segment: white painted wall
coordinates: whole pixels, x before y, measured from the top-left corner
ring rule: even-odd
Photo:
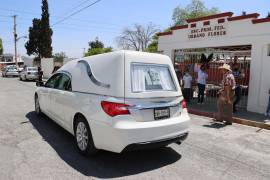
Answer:
[[[43,77],[47,79],[48,78],[52,75],[52,72],[55,66],[59,66],[60,67],[62,66],[68,62],[72,60],[74,60],[74,58],[64,58],[63,63],[56,62],[55,63],[53,58],[52,58],[43,58],[41,61],[41,67],[43,71]]]
[[[232,21],[227,21],[223,24],[226,27],[227,35],[223,36],[199,39],[188,39],[188,32],[192,29],[190,28],[174,30],[172,35],[159,36],[158,46],[158,50],[162,52],[172,58],[173,52],[176,49],[194,48],[213,47],[223,46],[246,45],[252,45],[251,59],[250,80],[249,91],[248,104],[247,109],[253,112],[264,113],[266,109],[268,98],[268,91],[270,87],[270,56],[267,56],[268,45],[270,44],[270,22],[261,23],[255,24],[252,23],[251,19],[246,19],[242,20]],[[218,23],[216,18],[210,21],[211,26]],[[202,22],[197,22],[197,28],[203,27]]]
[[[31,58],[26,57],[28,58],[21,57],[23,58],[22,59],[24,63],[24,65],[29,67],[33,66],[33,59]]]
[[[53,58],[42,58],[41,61],[41,68],[43,72],[43,77],[47,79],[48,78],[50,77],[54,67],[54,62]]]

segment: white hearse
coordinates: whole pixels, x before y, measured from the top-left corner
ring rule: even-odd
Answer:
[[[94,154],[99,149],[120,153],[125,151],[159,147],[174,143],[180,144],[188,136],[188,125],[190,120],[177,78],[170,57],[158,54],[129,51],[118,51],[116,52],[108,53],[79,59],[68,62],[49,78],[45,84],[38,87],[35,93],[35,111],[39,114],[44,113],[69,132],[74,135],[78,149],[83,154]]]

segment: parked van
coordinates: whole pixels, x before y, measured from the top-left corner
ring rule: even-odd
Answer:
[[[164,55],[149,53],[129,51],[118,51],[116,52],[108,53],[79,59],[68,62],[49,78],[45,85],[38,87],[35,93],[35,110],[37,114],[44,113],[68,131],[75,137],[77,146],[79,150],[82,154],[93,154],[100,149],[119,153],[126,151],[165,146],[172,143],[180,143],[185,140],[188,134],[188,130],[189,118],[186,107],[176,75],[170,58]]]

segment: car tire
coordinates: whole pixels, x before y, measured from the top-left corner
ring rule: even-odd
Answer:
[[[35,98],[35,111],[38,116],[41,116],[42,114],[41,108],[40,107],[38,95],[36,93]]]
[[[22,81],[21,75],[19,78],[20,81]]]
[[[91,131],[88,123],[86,119],[81,115],[80,115],[76,117],[74,127],[74,134],[76,145],[80,153],[85,156],[91,156],[95,155],[98,151],[95,146],[93,140]]]

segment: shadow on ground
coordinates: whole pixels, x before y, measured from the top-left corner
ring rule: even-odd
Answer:
[[[266,117],[262,114],[251,112],[248,111],[244,108],[239,108],[237,112],[232,115],[237,118],[246,119],[252,121],[260,122],[261,123],[265,123],[266,121]],[[206,101],[204,105],[198,104],[197,104],[195,99],[188,103],[188,108],[192,108],[192,109],[204,112],[216,113],[217,111],[217,107],[216,102],[215,100],[208,102],[210,101]]]
[[[166,166],[175,162],[182,158],[180,154],[179,154],[171,148],[167,147],[154,150],[131,152],[123,154],[119,154],[108,152],[102,151],[94,157],[85,157],[80,155],[76,149],[74,141],[73,136],[59,126],[47,117],[43,116],[41,117],[37,116],[35,112],[29,112],[26,116],[34,127],[38,131],[45,141],[47,141],[55,150],[62,159],[73,168],[79,172],[87,176],[91,176],[101,178],[110,178],[121,177],[145,172],[157,169]]]
[[[214,122],[212,123],[203,125],[203,127],[213,128],[218,129],[225,127],[226,125],[222,123],[218,123]]]

